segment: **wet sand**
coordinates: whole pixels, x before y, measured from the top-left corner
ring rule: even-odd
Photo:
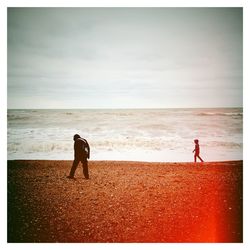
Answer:
[[[243,169],[243,161],[200,163],[158,163],[106,161],[89,161],[90,180],[84,179],[81,166],[79,165],[74,180],[66,178],[71,167],[72,161],[17,160],[19,161],[8,161],[8,242],[167,242],[242,242],[243,234],[242,208],[243,196],[242,191]]]

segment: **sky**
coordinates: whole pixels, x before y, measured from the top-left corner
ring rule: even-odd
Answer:
[[[8,74],[7,93],[8,108],[189,108],[212,107],[242,107],[243,97],[243,41],[242,8],[8,8],[7,34],[8,40]]]

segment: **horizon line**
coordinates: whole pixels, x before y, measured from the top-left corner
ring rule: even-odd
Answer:
[[[165,109],[217,109],[222,108],[226,109],[239,108],[243,108],[243,106],[237,106],[225,107],[221,106],[219,107],[163,107],[141,108],[97,108],[99,107],[93,108],[7,108],[7,110],[73,110],[71,109],[78,110],[146,110]]]

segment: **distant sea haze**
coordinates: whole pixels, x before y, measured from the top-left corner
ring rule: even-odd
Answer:
[[[188,162],[193,161],[194,138],[200,140],[200,154],[204,161],[243,160],[243,108],[204,108],[202,109],[108,109],[83,110],[75,109],[59,110],[55,109],[45,110],[8,110],[8,159],[52,159],[73,160],[73,135],[77,133],[88,140],[91,148],[91,160],[127,160],[161,162]]]

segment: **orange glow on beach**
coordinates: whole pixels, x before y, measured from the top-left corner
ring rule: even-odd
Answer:
[[[242,161],[231,162],[191,163],[158,163],[97,161],[90,162],[90,180],[84,180],[80,167],[76,173],[76,180],[70,180],[61,176],[69,169],[71,162],[65,161],[9,161],[8,184],[8,242],[131,242],[200,243],[239,243],[243,241],[242,196]]]
[[[220,179],[222,175],[228,176],[232,175],[229,171],[225,173],[219,170],[207,174],[209,179],[213,176],[212,181],[200,183],[196,179],[196,185],[190,184],[196,191],[191,195],[192,199],[186,199],[185,196],[190,198],[189,194],[185,194],[184,190],[176,185],[175,196],[183,199],[178,201],[173,195],[167,198],[166,203],[167,210],[165,210],[165,217],[163,218],[159,217],[155,214],[157,226],[157,230],[154,230],[149,233],[153,238],[163,242],[165,238],[169,242],[198,242],[202,243],[235,242],[242,242],[242,199],[239,197],[242,192],[242,186],[238,184],[238,189],[234,190],[230,196],[226,192],[230,187],[235,188],[237,183],[221,183]],[[174,181],[174,184],[181,182],[185,182],[184,178],[180,181]],[[202,163],[198,163],[196,167],[203,167]],[[163,225],[169,225],[165,229]],[[189,210],[191,206],[194,210]],[[150,211],[146,216],[150,216]]]

